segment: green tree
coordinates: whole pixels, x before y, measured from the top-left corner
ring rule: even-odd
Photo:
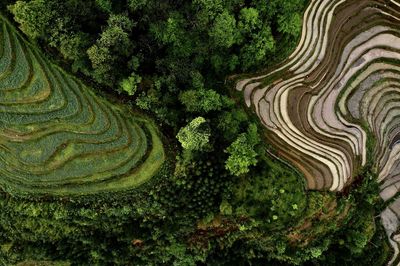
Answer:
[[[110,0],[96,0],[96,3],[97,5],[101,10],[106,12],[109,13],[112,11],[112,1]]]
[[[279,25],[279,30],[280,32],[289,34],[293,36],[297,36],[301,31],[302,22],[302,18],[300,14],[298,13],[293,13],[283,16],[283,15],[279,17],[278,21]]]
[[[88,55],[94,70],[94,76],[97,81],[112,85],[115,79],[116,81],[115,69],[121,69],[119,63],[124,62],[124,59],[129,56],[133,47],[133,44],[130,39],[130,34],[134,25],[134,24],[126,15],[110,15],[107,26],[101,34],[100,39],[98,39],[94,45],[87,50]]]
[[[186,58],[193,53],[193,45],[191,36],[191,32],[187,31],[186,29],[188,21],[181,14],[177,12],[172,12],[168,14],[168,18],[160,23],[152,23],[150,27],[150,32],[158,42],[168,47],[168,54],[169,56],[165,62],[165,63],[170,64],[172,68],[177,67],[172,64],[175,60],[179,60],[181,58]]]
[[[209,34],[212,39],[214,43],[217,47],[228,48],[235,44],[238,38],[238,32],[236,26],[236,21],[235,17],[230,14],[226,10],[216,17],[214,24],[210,30]]]
[[[224,4],[222,0],[193,0],[193,5],[197,7],[198,6],[200,6],[202,10],[204,10],[208,16],[213,17],[215,17],[217,14],[222,12],[224,8]]]
[[[202,150],[206,147],[209,142],[209,139],[211,134],[209,129],[206,125],[206,120],[202,117],[197,117],[191,121],[188,125],[180,129],[177,135],[177,139],[181,144],[184,149],[192,151],[198,151]]]
[[[255,30],[260,28],[260,25],[262,25],[261,21],[259,17],[259,13],[257,9],[253,8],[243,8],[240,12],[240,19],[238,25],[238,29],[244,33],[249,33]]]
[[[142,78],[138,75],[134,73],[132,73],[128,78],[124,79],[120,82],[120,87],[122,90],[123,91],[127,92],[130,96],[134,95],[137,90],[137,86],[139,85],[142,80]]]
[[[135,10],[143,8],[148,2],[148,0],[128,0],[128,6],[131,10]]]
[[[192,112],[199,112],[206,113],[211,111],[220,110],[226,105],[230,105],[232,103],[230,99],[224,96],[222,96],[215,91],[211,90],[199,89],[201,90],[190,90],[182,92],[179,97],[180,101],[185,105],[187,111]]]
[[[242,69],[246,70],[252,67],[257,66],[263,63],[267,56],[268,52],[273,52],[275,49],[275,41],[269,26],[264,26],[257,34],[253,34],[250,40],[245,44],[241,47],[240,53],[241,59],[243,63]]]
[[[20,29],[28,36],[33,39],[44,36],[47,30],[50,26],[56,16],[52,9],[52,2],[47,1],[43,0],[33,0],[31,1],[18,1],[13,5],[9,6],[9,9],[14,16],[14,20],[20,24]]]
[[[249,127],[247,132],[239,135],[238,137],[226,150],[229,156],[225,164],[226,169],[232,174],[238,176],[249,172],[249,167],[257,164],[257,152],[255,151],[255,147],[260,141],[260,139],[257,132],[257,128],[255,124],[251,124]]]
[[[285,1],[273,0],[278,2],[277,3],[279,11],[278,20],[278,29],[280,32],[288,34],[290,36],[296,36],[300,33],[302,24],[302,20],[301,11],[305,1],[303,0],[297,0]]]

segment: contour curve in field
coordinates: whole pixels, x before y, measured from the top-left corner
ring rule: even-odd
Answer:
[[[243,92],[247,106],[252,107],[267,130],[268,139],[277,149],[278,154],[299,168],[305,176],[309,189],[328,189],[332,191],[340,191],[351,183],[362,167],[371,163],[381,185],[381,197],[386,201],[391,202],[381,216],[387,234],[395,250],[395,255],[390,263],[395,262],[398,252],[398,232],[400,224],[400,200],[397,196],[400,190],[400,2],[396,0],[313,0],[304,15],[302,36],[297,47],[287,60],[270,72],[245,78],[237,82],[236,89]]]
[[[149,119],[112,103],[98,96],[88,87],[50,62],[34,47],[25,40],[4,18],[0,17],[0,187],[7,192],[18,195],[44,194],[49,195],[83,195],[104,192],[129,190],[137,187],[153,177],[159,170],[165,159],[165,152],[156,127]]]

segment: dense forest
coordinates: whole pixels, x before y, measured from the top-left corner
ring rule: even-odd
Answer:
[[[242,95],[233,88],[243,73],[254,73],[271,68],[289,56],[300,40],[304,13],[310,1],[304,0],[194,0],[190,1],[146,0],[2,0],[0,4],[1,13],[17,31],[50,60],[95,90],[97,96],[128,109],[126,116],[137,114],[154,119],[164,145],[166,158],[161,169],[150,181],[132,190],[80,196],[45,193],[39,196],[14,193],[6,189],[0,194],[0,265],[297,265],[383,265],[391,255],[384,230],[377,215],[385,208],[379,196],[379,186],[370,163],[360,171],[354,183],[340,192],[308,190],[303,173],[278,156],[257,116],[245,106]]]

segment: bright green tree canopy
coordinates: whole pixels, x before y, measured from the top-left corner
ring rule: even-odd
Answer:
[[[201,150],[208,144],[210,136],[211,135],[209,129],[205,126],[206,120],[202,117],[197,117],[191,121],[188,125],[184,127],[178,132],[177,137],[178,140],[181,144],[184,149],[191,150]]]

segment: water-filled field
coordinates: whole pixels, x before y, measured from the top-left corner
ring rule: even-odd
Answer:
[[[396,1],[321,0],[311,2],[304,16],[302,37],[296,50],[285,62],[273,71],[244,79],[237,83],[237,90],[243,91],[247,106],[252,107],[268,131],[269,139],[276,147],[280,156],[290,161],[302,171],[310,189],[328,189],[334,191],[341,191],[353,181],[363,167],[367,167],[376,174],[381,186],[381,196],[384,201],[391,202],[381,216],[384,227],[397,256],[399,238],[396,233],[400,224],[400,200],[397,196],[400,189],[400,35],[399,29],[400,15],[400,3]]]

